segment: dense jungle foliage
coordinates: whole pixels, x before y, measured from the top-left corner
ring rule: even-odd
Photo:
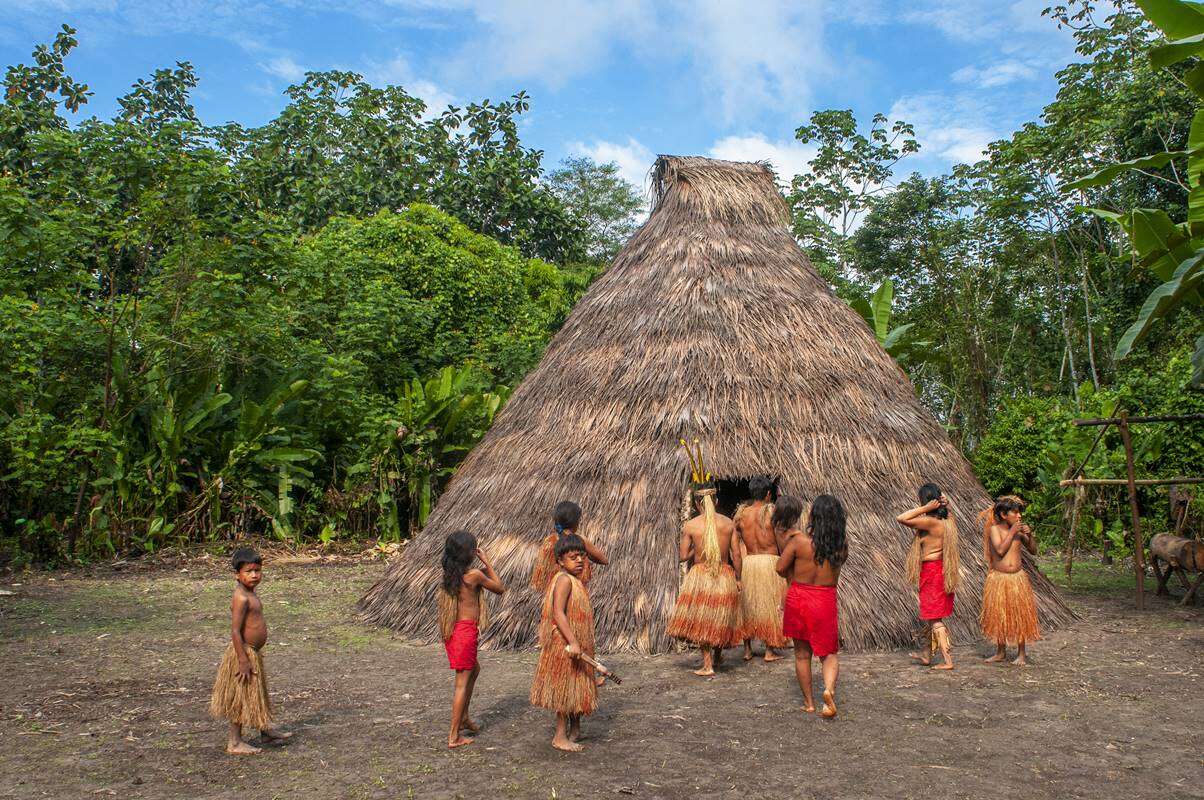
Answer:
[[[423,522],[440,490],[589,284],[634,228],[643,200],[614,167],[574,158],[546,173],[542,153],[520,143],[516,120],[529,109],[526,95],[433,113],[401,87],[374,88],[353,72],[309,72],[277,117],[259,128],[204,125],[189,102],[198,79],[186,62],[135,83],[114,120],[82,118],[89,91],[66,70],[75,34],[67,29],[6,73],[0,116],[0,560],[44,562],[148,551],[178,543],[256,533],[288,540],[403,536]],[[906,159],[921,146],[911,125],[879,116],[863,128],[849,110],[817,111],[795,134],[820,148],[809,172],[786,182],[799,240],[837,291],[861,313],[974,464],[988,491],[1022,493],[1046,543],[1063,539],[1067,495],[1056,482],[1084,458],[1095,433],[1068,426],[1075,416],[1204,412],[1204,394],[1191,387],[1195,341],[1203,335],[1199,266],[1175,270],[1190,255],[1198,178],[1193,124],[1204,74],[1193,51],[1178,60],[1156,57],[1169,40],[1204,33],[1122,2],[1113,9],[1080,2],[1047,10],[1052,23],[1074,30],[1080,59],[1058,73],[1059,91],[1040,117],[991,147],[985,159],[934,178],[905,173]],[[1137,430],[1139,474],[1204,474],[1204,435],[1199,427]],[[1089,496],[1079,541],[1125,550],[1124,493],[1108,490]],[[1116,476],[1124,469],[1119,437],[1109,432],[1085,469],[1090,476]],[[1150,526],[1166,527],[1166,494],[1151,489],[1141,496]],[[1101,175],[1110,163],[1137,162]]]

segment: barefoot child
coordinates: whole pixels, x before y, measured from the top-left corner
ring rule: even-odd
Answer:
[[[953,614],[955,594],[960,582],[960,554],[955,521],[950,517],[946,498],[935,484],[927,483],[919,488],[918,495],[922,505],[899,515],[897,521],[913,530],[914,536],[907,559],[907,573],[909,582],[918,589],[920,616],[925,625],[923,652],[912,654],[912,658],[925,666],[931,666],[933,653],[939,648],[943,662],[934,669],[953,670],[948,629],[942,620]]]
[[[486,556],[477,546],[476,538],[466,530],[451,533],[446,540],[442,559],[443,575],[439,598],[439,624],[450,668],[456,672],[448,746],[454,748],[469,744],[474,740],[463,735],[464,729],[475,734],[480,728],[469,718],[469,707],[479,670],[477,651],[479,633],[487,624],[487,608],[481,597],[482,588],[500,595],[506,590]],[[468,569],[474,558],[479,559],[484,569]]]
[[[581,580],[588,556],[585,543],[579,536],[570,533],[561,537],[556,544],[555,555],[559,569],[546,588],[539,631],[540,657],[530,693],[530,704],[556,712],[557,718],[552,747],[569,752],[579,752],[584,748],[579,744],[581,716],[593,713],[597,705],[597,690],[593,667],[580,658],[581,654],[594,657],[594,619],[588,592]]]
[[[1032,532],[1022,520],[1024,502],[1015,496],[1005,496],[997,499],[994,505],[979,516],[984,525],[984,549],[989,571],[984,582],[980,626],[985,636],[997,644],[996,654],[985,661],[997,663],[1005,659],[1007,643],[1018,643],[1018,656],[1012,663],[1021,666],[1026,665],[1026,643],[1041,639],[1037,616],[1035,598],[1030,581],[1023,567],[1021,548],[1036,553]]]
[[[578,532],[582,511],[577,503],[565,500],[557,504],[553,511],[552,516],[555,532],[547,536],[541,544],[532,573],[530,584],[535,591],[543,593],[552,577],[556,575],[559,569],[554,553],[556,544],[562,536],[570,533],[577,534],[585,544],[587,556],[581,582],[588,586],[592,577],[592,564],[605,565],[609,563],[605,553]]]
[[[236,579],[231,605],[231,640],[222,658],[210,700],[210,713],[214,718],[227,720],[229,724],[226,751],[230,755],[247,755],[261,752],[260,748],[251,746],[242,737],[243,726],[258,728],[261,739],[281,741],[291,738],[292,734],[275,730],[271,724],[272,712],[261,650],[267,642],[267,628],[262,609],[262,603],[255,590],[262,578],[262,557],[251,548],[239,548],[231,557]]]
[[[837,715],[835,692],[839,669],[837,654],[839,650],[837,588],[840,572],[848,553],[845,535],[846,515],[840,501],[832,495],[821,495],[814,500],[805,531],[796,529],[803,507],[797,498],[786,496],[779,498],[773,518],[774,527],[789,537],[775,568],[779,574],[792,580],[785,602],[783,628],[784,635],[794,640],[796,675],[805,700],[804,712],[815,712],[811,681],[811,659],[813,655],[821,659],[824,689],[821,716],[831,718]]]
[[[679,547],[679,561],[691,563],[666,630],[667,635],[698,645],[702,652],[702,665],[694,674],[704,677],[712,676],[724,648],[737,644],[743,639],[739,576],[741,561],[739,550],[733,547],[734,525],[731,519],[717,513],[714,505],[715,487],[705,486],[695,490],[695,498],[701,513],[684,524]]]
[[[774,648],[786,647],[786,640],[782,633],[782,605],[787,590],[786,581],[774,571],[780,552],[780,545],[771,522],[774,507],[771,501],[773,485],[767,477],[755,477],[748,482],[752,501],[738,509],[733,519],[735,527],[735,548],[741,549],[741,563],[740,578],[742,586],[740,597],[743,621],[744,645],[744,661],[751,661],[753,657],[752,641],[756,638],[765,644],[764,659],[766,663],[781,659]]]

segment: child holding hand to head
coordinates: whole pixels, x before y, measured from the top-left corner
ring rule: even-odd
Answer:
[[[469,531],[461,530],[448,535],[442,559],[443,575],[439,596],[439,624],[450,667],[455,673],[455,679],[448,747],[455,748],[470,744],[474,740],[463,735],[464,729],[475,734],[480,728],[469,718],[469,707],[480,668],[477,657],[479,633],[487,624],[487,608],[481,597],[481,590],[485,589],[500,595],[506,590],[484,552],[478,549],[475,537]],[[484,569],[469,569],[475,557]]]
[[[593,713],[597,705],[597,689],[593,667],[580,656],[594,657],[594,619],[588,592],[582,580],[588,555],[587,546],[579,536],[569,533],[560,537],[556,544],[555,555],[559,570],[549,581],[545,594],[539,631],[540,657],[530,693],[531,705],[555,711],[557,719],[552,747],[569,752],[580,752],[583,748],[579,741],[581,716]]]

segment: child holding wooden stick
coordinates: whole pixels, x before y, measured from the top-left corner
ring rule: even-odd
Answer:
[[[530,693],[531,705],[555,711],[557,718],[552,747],[568,752],[579,752],[584,748],[579,742],[581,717],[593,713],[597,705],[597,687],[594,676],[594,668],[582,655],[594,658],[594,619],[588,592],[581,580],[588,556],[585,542],[576,534],[566,534],[556,542],[555,555],[559,570],[546,589],[539,631],[540,657]]]
[[[442,559],[443,575],[439,596],[439,624],[450,668],[455,671],[455,679],[448,747],[455,748],[470,744],[474,740],[463,735],[464,729],[475,734],[480,728],[469,718],[469,706],[480,669],[477,656],[479,633],[487,624],[487,608],[481,597],[482,588],[500,595],[506,590],[484,552],[478,549],[475,537],[469,531],[461,530],[450,534],[446,540]],[[474,558],[480,559],[483,569],[468,569]]]

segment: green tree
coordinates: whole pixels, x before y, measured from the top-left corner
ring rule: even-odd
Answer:
[[[848,245],[849,237],[874,198],[887,191],[894,168],[907,156],[920,150],[912,126],[900,120],[888,125],[888,119],[882,113],[874,116],[867,136],[858,131],[857,121],[851,109],[815,111],[807,125],[799,126],[794,135],[803,144],[818,143],[818,152],[809,162],[809,172],[793,177],[788,198],[793,210],[794,232],[815,265],[831,281],[846,280],[849,263]]]
[[[647,209],[647,205],[638,188],[622,177],[616,163],[598,164],[588,157],[570,158],[563,159],[559,168],[549,173],[545,182],[550,191],[561,201],[575,219],[582,224],[586,232],[585,254],[591,259],[603,263],[609,263],[635,231],[641,212]]]

